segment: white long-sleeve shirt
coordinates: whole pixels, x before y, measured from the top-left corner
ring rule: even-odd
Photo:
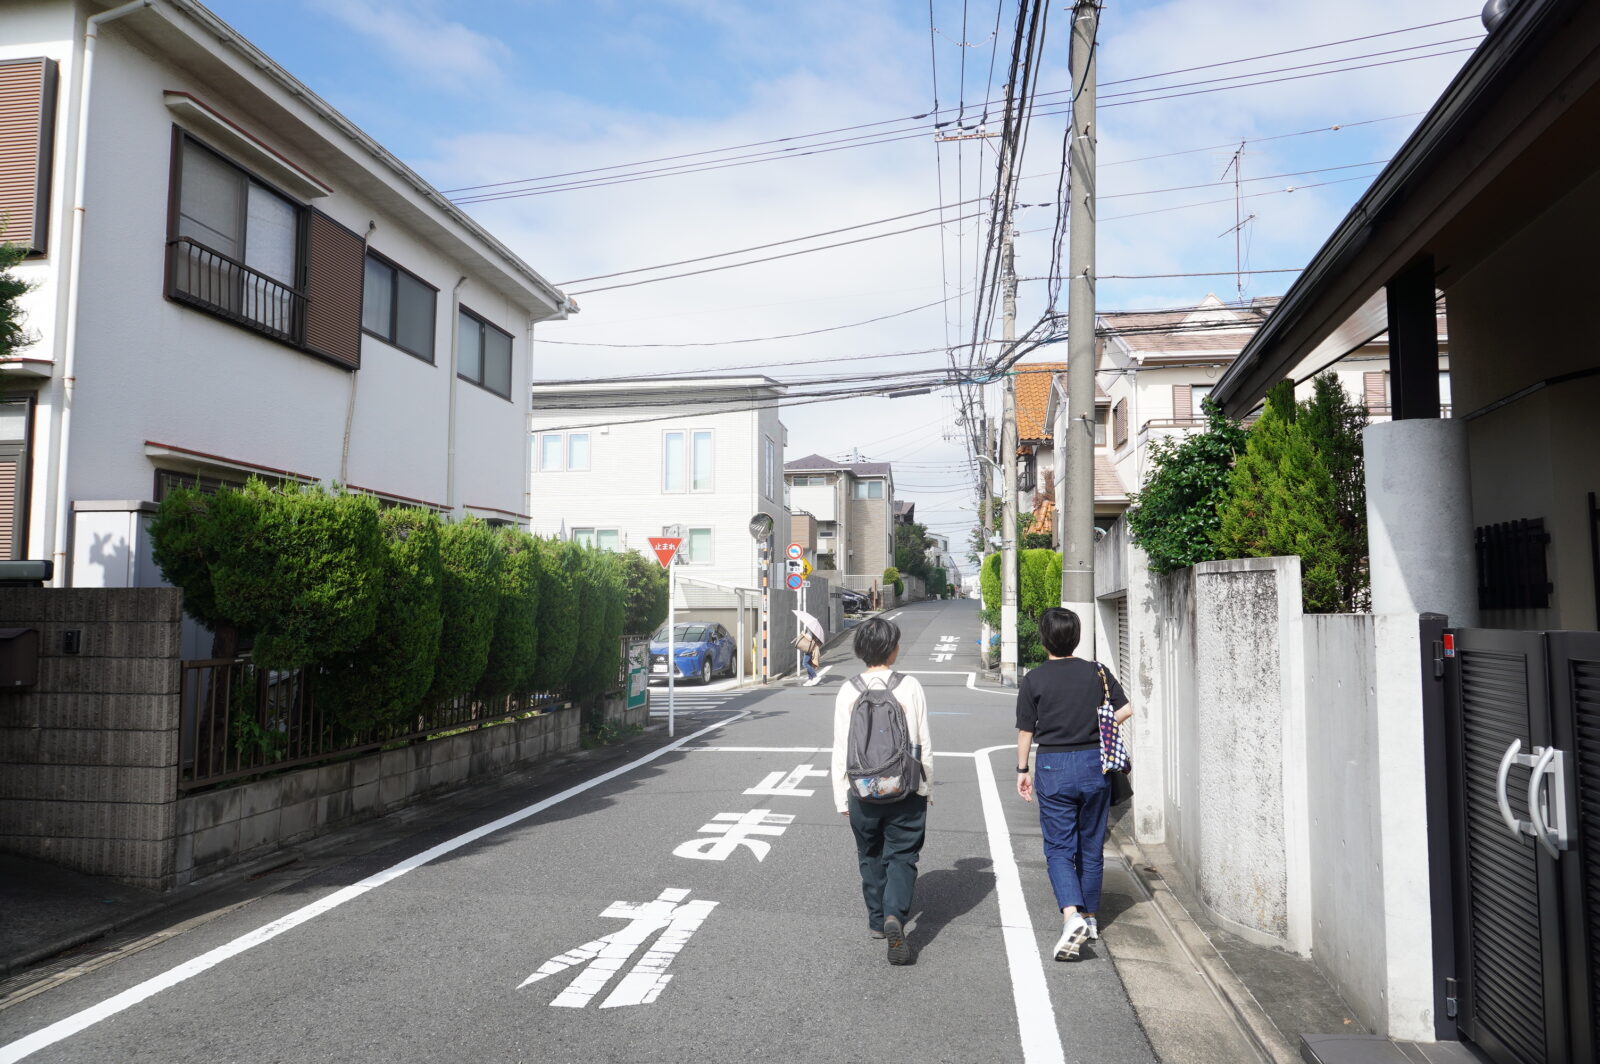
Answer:
[[[924,689],[916,678],[902,674],[902,679],[893,692],[905,712],[909,741],[920,748],[922,780],[917,793],[925,796],[930,794],[932,778],[933,754]],[[837,812],[848,812],[847,748],[852,710],[860,692],[853,683],[846,681],[835,699],[831,775]],[[887,687],[890,669],[872,669],[862,672],[861,679],[871,687]]]

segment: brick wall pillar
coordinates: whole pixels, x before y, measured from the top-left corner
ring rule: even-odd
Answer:
[[[170,588],[0,590],[0,627],[31,627],[40,630],[39,683],[28,689],[0,691],[0,849],[155,889],[172,885],[175,859],[180,706],[181,592]],[[70,632],[78,632],[78,653],[65,652]]]

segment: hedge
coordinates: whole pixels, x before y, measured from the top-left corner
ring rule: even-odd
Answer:
[[[618,555],[620,577],[624,587],[623,610],[623,632],[631,636],[649,636],[666,620],[668,612],[668,581],[666,571],[652,558],[635,551],[628,551]]]
[[[440,522],[435,514],[421,509],[394,508],[379,515],[387,554],[379,582],[378,621],[371,635],[349,653],[328,659],[317,679],[317,695],[342,725],[354,731],[398,723],[422,706],[434,678],[442,628],[441,589],[443,578]]]
[[[1018,661],[1025,666],[1037,665],[1045,659],[1045,653],[1037,632],[1037,619],[1044,609],[1060,605],[1061,555],[1053,550],[1030,549],[1018,551]],[[1003,554],[997,552],[986,556],[979,573],[983,602],[983,618],[993,627],[999,628],[1002,592],[1000,567]]]
[[[582,551],[574,544],[551,541],[539,541],[540,578],[540,600],[543,608],[538,658],[532,686],[535,690],[556,691],[566,687],[578,639],[580,607],[577,577]]]
[[[499,698],[531,690],[538,659],[540,571],[536,540],[524,532],[502,528],[497,538],[502,558],[497,581],[497,609],[486,667],[476,685],[475,694],[482,699]]]
[[[445,525],[441,540],[443,571],[441,606],[444,620],[433,683],[426,698],[433,703],[470,695],[483,674],[487,664],[499,605],[498,584],[502,556],[495,531],[482,521],[470,517],[461,523]]]

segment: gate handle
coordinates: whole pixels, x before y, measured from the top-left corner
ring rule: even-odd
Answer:
[[[1559,750],[1553,746],[1544,749],[1533,766],[1528,787],[1528,798],[1534,836],[1553,859],[1559,859],[1561,851],[1567,849],[1565,806],[1564,761]],[[1553,774],[1555,790],[1551,797],[1557,823],[1554,829],[1546,824],[1541,807],[1539,790],[1546,774],[1553,762],[1556,768]]]
[[[1507,829],[1513,836],[1520,838],[1531,825],[1527,822],[1518,820],[1513,813],[1506,794],[1510,769],[1517,760],[1523,741],[1517,737],[1508,747],[1499,764],[1495,794],[1501,815]],[[1533,780],[1539,779],[1536,772]]]

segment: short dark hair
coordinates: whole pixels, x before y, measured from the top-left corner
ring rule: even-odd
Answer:
[[[1049,653],[1057,657],[1070,656],[1079,644],[1081,630],[1080,619],[1076,613],[1064,607],[1051,607],[1042,612],[1038,621],[1038,628],[1042,642]]]
[[[884,665],[895,651],[900,639],[900,630],[895,623],[875,616],[856,627],[853,642],[854,654],[870,667]]]

